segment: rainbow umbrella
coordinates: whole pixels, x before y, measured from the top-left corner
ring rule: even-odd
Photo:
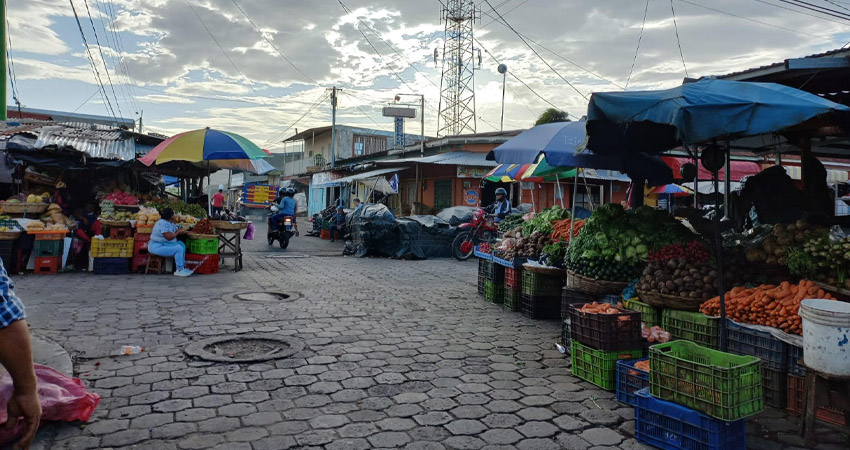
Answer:
[[[675,184],[668,184],[666,185],[658,186],[648,191],[646,195],[661,195],[684,196],[693,195],[693,191],[689,189],[679,185]]]
[[[500,182],[510,182],[517,181],[519,176],[527,171],[532,164],[501,164],[486,174],[484,178],[489,181]]]
[[[269,155],[249,140],[237,134],[206,128],[177,134],[167,139],[158,145],[146,155],[139,159],[144,165],[160,164],[176,160],[192,162],[210,162],[218,160],[238,160],[247,159],[252,160],[269,157]]]

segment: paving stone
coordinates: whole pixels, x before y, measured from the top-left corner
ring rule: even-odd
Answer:
[[[395,405],[385,410],[389,416],[394,417],[409,417],[413,416],[422,412],[423,410],[420,406],[413,404],[404,404],[402,405]]]
[[[149,439],[150,433],[148,430],[136,429],[128,429],[103,436],[100,443],[105,447],[117,447],[135,444],[143,441]]]
[[[574,431],[583,429],[589,426],[589,424],[585,422],[568,415],[563,415],[556,417],[553,421],[557,426],[563,430],[568,431]]]
[[[398,432],[382,432],[373,435],[368,438],[368,440],[374,447],[389,448],[396,448],[401,447],[411,441],[411,439],[406,433]]]
[[[186,410],[180,411],[175,414],[175,420],[182,422],[195,422],[209,419],[215,417],[216,413],[216,410],[211,408],[192,408]]]
[[[228,417],[216,417],[198,422],[199,432],[224,432],[240,428],[242,426],[240,421],[238,418]]]
[[[366,392],[361,389],[343,389],[332,394],[330,398],[335,402],[356,402],[368,396]]]
[[[529,421],[515,428],[525,436],[530,438],[545,437],[554,435],[558,432],[558,428],[547,422],[533,421]]]
[[[146,429],[173,422],[175,416],[171,413],[155,413],[142,416],[131,420],[130,425],[131,428]]]
[[[591,424],[603,426],[608,426],[615,425],[622,421],[622,417],[615,412],[601,409],[590,409],[579,414],[580,417]]]
[[[555,402],[555,399],[549,396],[526,396],[528,397],[520,398],[519,402],[527,406],[544,406],[549,405]]]
[[[401,404],[410,403],[420,403],[428,399],[430,397],[426,394],[422,393],[408,392],[404,392],[406,393],[399,394],[393,397],[393,400],[397,403]]]
[[[450,411],[454,416],[463,419],[476,419],[484,417],[490,413],[490,411],[481,406],[475,405],[467,405],[461,406],[455,408]]]
[[[209,448],[224,441],[224,437],[217,434],[197,434],[186,437],[178,442],[178,447],[182,449],[202,449]]]
[[[180,388],[175,390],[171,393],[172,398],[180,399],[181,398],[186,399],[190,399],[200,397],[209,394],[209,388],[205,386],[186,386],[188,387]]]
[[[439,411],[430,412],[413,416],[413,420],[415,420],[419,425],[426,426],[442,425],[447,423],[451,421],[452,419],[451,415],[445,412]]]
[[[211,408],[215,408],[233,403],[233,398],[229,395],[209,395],[193,399],[193,405],[197,407]]]
[[[266,392],[262,391],[246,391],[233,395],[233,401],[241,403],[259,403],[270,399],[270,395]]]
[[[405,450],[444,450],[447,448],[440,443],[434,442],[416,442],[409,444],[404,447]]]
[[[443,427],[435,426],[423,426],[412,429],[408,433],[414,441],[441,441],[452,435]]]
[[[191,408],[193,404],[192,400],[184,399],[175,399],[171,400],[166,400],[153,405],[153,411],[160,412],[175,412]]]
[[[618,446],[622,450],[652,450],[655,448],[638,442],[634,439],[626,439]]]
[[[110,410],[108,416],[111,419],[133,418],[142,416],[151,413],[151,405],[133,405],[118,408]]]
[[[514,414],[500,414],[491,414],[481,419],[482,422],[490,428],[513,428],[523,422],[523,420]]]
[[[247,426],[264,426],[279,422],[283,420],[279,412],[272,411],[268,411],[264,412],[258,412],[242,417],[243,424]]]
[[[218,409],[219,414],[223,416],[234,417],[240,417],[249,415],[253,413],[257,412],[256,406],[252,404],[242,403],[235,403],[233,404],[226,405]]]
[[[488,403],[484,406],[489,410],[494,412],[503,413],[515,412],[524,408],[524,406],[514,401],[510,400],[496,400]]]
[[[367,440],[363,439],[338,439],[325,446],[325,450],[365,450],[371,448],[371,444]]]
[[[272,436],[255,441],[251,443],[252,450],[283,450],[291,448],[295,448],[298,444],[294,438],[290,436]]]
[[[277,423],[270,425],[267,427],[272,434],[277,435],[297,435],[308,431],[310,427],[308,422],[304,421],[287,420],[287,421]]]
[[[517,448],[520,450],[559,450],[561,447],[557,443],[550,439],[543,439],[538,438],[534,439],[526,439],[516,444]]]
[[[444,426],[453,434],[458,435],[477,435],[488,428],[481,422],[477,420],[462,419],[453,421]]]
[[[231,431],[226,434],[226,439],[231,442],[249,442],[264,438],[270,434],[265,428],[259,427],[247,427]]]
[[[401,431],[408,430],[415,427],[416,423],[412,420],[404,418],[394,417],[381,420],[375,423],[376,426],[383,431]]]
[[[182,437],[195,432],[198,430],[198,425],[194,423],[176,423],[165,424],[152,429],[152,437],[156,439],[173,439]]]
[[[574,450],[588,450],[591,446],[591,444],[583,439],[579,435],[565,433],[561,433],[556,437],[556,441],[563,449]]]
[[[449,449],[464,450],[474,450],[482,448],[486,443],[478,438],[470,436],[453,436],[442,442],[445,447]]]
[[[459,405],[453,399],[445,398],[431,398],[421,403],[421,406],[428,410],[437,411],[447,411]]]
[[[623,441],[623,436],[615,431],[607,428],[591,428],[585,430],[580,434],[581,438],[595,446],[602,445],[616,445]]]
[[[512,429],[493,429],[483,432],[480,437],[486,442],[492,444],[512,444],[522,439],[522,435]]]
[[[129,402],[131,405],[146,404],[154,404],[168,399],[170,395],[169,392],[158,391],[149,392],[137,395],[130,398]]]
[[[344,426],[338,430],[339,436],[345,438],[352,438],[365,437],[377,433],[378,431],[377,427],[371,423],[353,423]]]
[[[545,421],[551,419],[557,415],[549,409],[536,407],[532,408],[525,408],[516,412],[517,415],[528,421]]]
[[[105,435],[115,433],[122,430],[125,430],[129,427],[130,421],[122,419],[114,419],[112,420],[101,420],[90,424],[86,427],[86,431],[94,435]]]
[[[349,419],[343,415],[324,415],[313,418],[309,421],[310,425],[314,428],[320,429],[327,428],[337,428],[349,423]]]

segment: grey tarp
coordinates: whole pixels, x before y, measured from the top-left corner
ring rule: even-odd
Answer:
[[[426,259],[432,257],[452,257],[451,244],[457,229],[446,221],[436,216],[426,215],[419,215],[397,219],[400,238],[400,247],[394,256],[398,258],[411,259]]]
[[[354,247],[355,256],[362,257],[369,255],[391,257],[395,255],[399,248],[399,231],[395,217],[384,204],[365,204],[351,215],[351,237]]]

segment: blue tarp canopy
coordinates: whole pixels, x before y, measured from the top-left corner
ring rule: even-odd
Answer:
[[[588,107],[587,132],[589,136],[588,147],[600,154],[618,154],[624,150],[657,154],[684,144],[694,144],[719,139],[733,139],[782,132],[816,118],[837,113],[841,121],[847,120],[850,108],[833,102],[816,95],[776,83],[761,83],[708,79],[705,79],[666,90],[648,91],[593,93]]]
[[[600,155],[588,150],[577,152],[586,139],[585,122],[559,122],[535,126],[535,127],[525,131],[492,150],[487,156],[487,160],[494,160],[503,164],[528,164],[537,162],[540,155],[544,155],[546,161],[550,166],[561,167],[573,167],[614,170],[628,174],[633,179],[646,179],[652,186],[673,183],[672,170],[659,157],[622,152],[616,154]]]

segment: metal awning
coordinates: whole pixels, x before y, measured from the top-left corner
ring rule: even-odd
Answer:
[[[579,177],[588,179],[610,181],[631,182],[631,178],[624,174],[612,170],[582,169],[581,170]]]
[[[829,183],[844,182],[848,181],[850,178],[847,171],[827,169],[827,177],[826,181]],[[800,166],[782,166],[786,171],[791,178],[795,180],[802,180],[802,170]]]
[[[391,168],[381,169],[365,172],[359,173],[345,177],[333,180],[334,183],[345,183],[368,179],[394,172],[398,172],[403,171],[409,169],[405,167],[398,167],[396,168]]]
[[[445,165],[457,165],[483,167],[495,167],[499,164],[495,161],[490,161],[486,160],[487,153],[481,152],[475,152],[455,151],[424,157],[420,157],[400,159],[391,159],[375,161],[373,162],[380,164],[416,163]]]

